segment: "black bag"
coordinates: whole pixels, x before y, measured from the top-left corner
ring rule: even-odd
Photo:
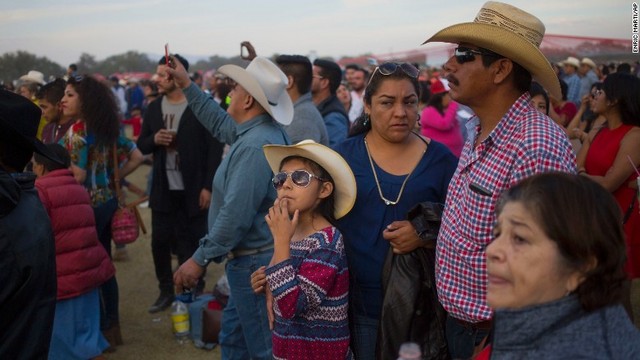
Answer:
[[[401,343],[412,341],[420,345],[424,359],[449,359],[449,355],[445,335],[446,312],[440,304],[437,297],[434,269],[435,263],[435,247],[443,208],[442,204],[426,202],[419,204],[408,212],[408,219],[424,241],[429,243],[427,247],[418,248],[410,253],[401,255],[396,254],[390,249],[384,264],[382,277],[383,303],[378,333],[376,354],[378,359],[396,359]]]

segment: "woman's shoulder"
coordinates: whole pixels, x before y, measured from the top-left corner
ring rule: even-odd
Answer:
[[[428,158],[428,156],[440,158],[444,158],[445,160],[455,162],[457,165],[457,158],[453,154],[449,148],[444,144],[429,138],[422,136],[420,137],[428,144],[426,153],[424,158]]]
[[[341,155],[346,158],[353,152],[358,150],[363,141],[363,139],[366,133],[362,133],[354,136],[349,137],[340,143],[334,146],[333,150],[337,152]]]
[[[615,354],[615,358],[639,358],[640,354],[640,332],[631,322],[628,315],[621,305],[614,305],[587,312],[580,312],[570,321],[563,320],[557,323],[554,329],[547,331],[543,339],[545,351],[552,351],[557,354],[564,354],[568,358],[576,358],[586,354],[597,357],[601,354]],[[635,355],[630,357],[626,356],[618,356],[622,354]]]

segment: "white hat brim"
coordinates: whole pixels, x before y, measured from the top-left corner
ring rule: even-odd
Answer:
[[[23,81],[36,83],[40,85],[44,85],[45,84],[44,80],[39,78],[33,77],[28,74],[26,75],[24,75],[19,78],[20,81]]]
[[[274,174],[280,171],[280,166],[283,160],[290,156],[300,156],[311,160],[317,163],[329,173],[334,180],[335,204],[334,215],[337,220],[347,214],[355,204],[356,192],[356,183],[354,175],[350,167],[341,155],[328,147],[317,143],[312,140],[305,140],[293,145],[279,145],[271,144],[262,146],[266,158]]]
[[[259,82],[245,69],[236,65],[231,64],[224,65],[219,68],[218,72],[227,76],[242,86],[248,93],[252,95],[265,110],[278,122],[283,125],[289,125],[293,119],[293,103],[287,92],[283,90],[278,99],[276,105],[270,104]]]
[[[548,60],[536,46],[521,36],[513,32],[494,25],[474,22],[469,22],[450,26],[441,30],[426,40],[423,44],[431,42],[466,43],[472,44],[492,51],[514,61],[530,72],[533,78],[541,84],[549,93],[557,98],[562,97],[558,78]]]

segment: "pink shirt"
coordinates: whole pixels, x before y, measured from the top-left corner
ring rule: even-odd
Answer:
[[[445,111],[444,115],[440,114],[436,108],[430,106],[425,108],[421,115],[421,134],[445,145],[455,156],[459,158],[461,154],[464,145],[464,141],[456,115],[458,104],[452,100]]]

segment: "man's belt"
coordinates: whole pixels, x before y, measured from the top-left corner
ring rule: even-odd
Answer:
[[[229,260],[240,257],[258,254],[273,249],[274,247],[273,243],[272,243],[262,247],[253,249],[241,249],[233,250],[228,253],[227,257]]]
[[[476,330],[490,330],[492,327],[492,320],[487,320],[474,323],[455,318],[453,319],[457,322],[462,326],[467,329]]]

